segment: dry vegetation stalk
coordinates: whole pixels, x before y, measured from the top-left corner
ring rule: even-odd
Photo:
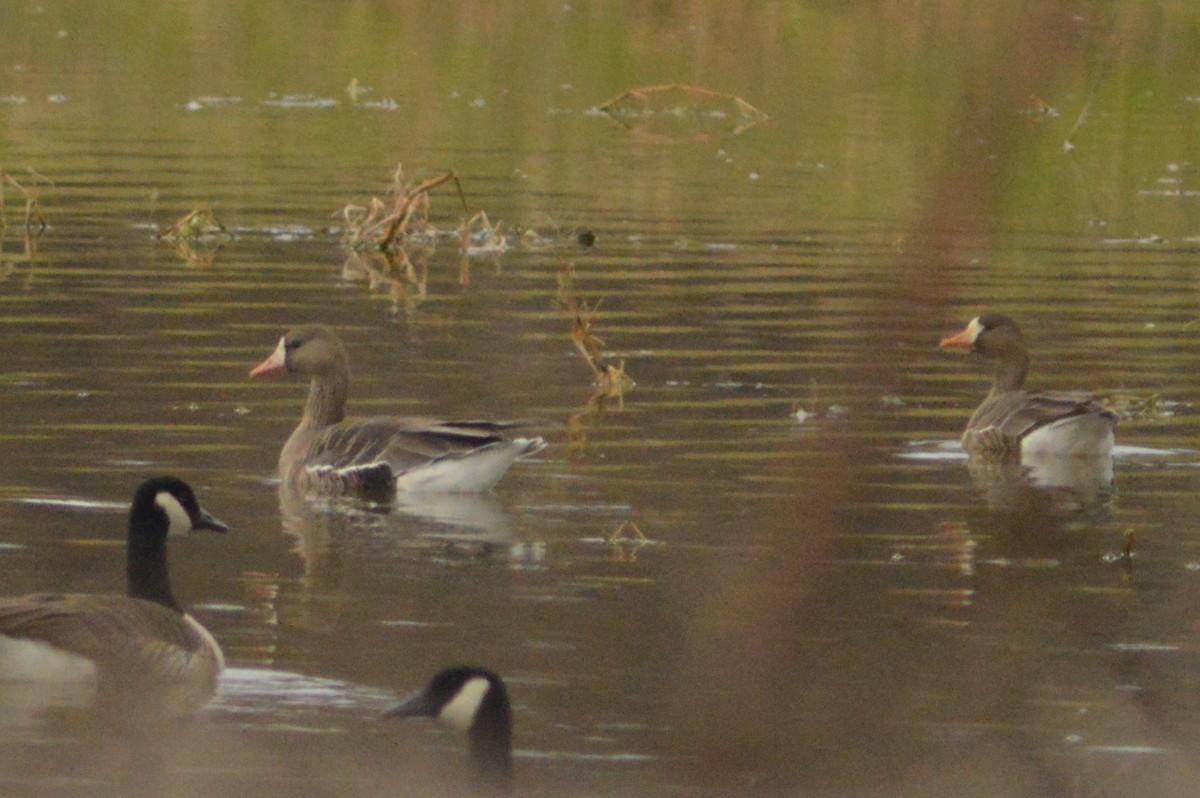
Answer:
[[[39,235],[46,229],[47,224],[36,197],[31,191],[27,189],[0,165],[0,232],[7,228],[5,186],[11,186],[22,195],[25,201],[24,216],[24,225],[27,235],[35,229]],[[29,170],[31,175],[42,182],[53,185],[52,181],[32,170]]]
[[[383,198],[373,197],[367,206],[348,204],[342,208],[341,215],[346,224],[345,244],[352,249],[373,247],[383,251],[391,249],[412,236],[433,231],[428,222],[429,191],[453,180],[465,212],[467,206],[460,180],[453,171],[413,184],[405,179],[402,165],[398,165],[393,174],[391,185]]]
[[[624,360],[613,362],[603,356],[601,349],[605,342],[591,331],[594,318],[603,300],[598,300],[590,307],[574,289],[574,269],[568,265],[559,270],[557,303],[563,308],[571,322],[571,339],[576,349],[593,373],[594,383],[601,392],[612,398],[621,398],[625,390],[632,388],[634,384],[624,370]]]
[[[444,174],[421,182],[407,191],[396,195],[395,210],[383,220],[384,232],[378,243],[380,249],[388,249],[398,236],[405,233],[418,199],[425,196],[431,190],[450,181],[454,181],[465,211],[467,206],[462,190],[460,181],[453,171],[449,171]]]
[[[202,208],[191,211],[181,218],[166,230],[159,234],[158,238],[162,240],[184,242],[195,242],[205,237],[218,236],[229,237],[228,231],[211,210]]]

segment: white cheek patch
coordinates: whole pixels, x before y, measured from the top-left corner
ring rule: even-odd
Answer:
[[[980,322],[979,317],[976,317],[968,324],[967,329],[970,334],[970,340],[972,344],[977,340],[980,334],[984,331],[984,327]]]
[[[190,516],[179,501],[170,493],[166,491],[160,491],[155,498],[155,503],[164,510],[168,518],[169,525],[168,530],[168,535],[178,535],[187,533],[193,528]]]
[[[478,709],[491,686],[488,680],[482,677],[475,677],[465,682],[453,699],[444,706],[438,716],[439,721],[458,731],[466,731],[472,726]]]

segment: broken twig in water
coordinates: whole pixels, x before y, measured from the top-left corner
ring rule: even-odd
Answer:
[[[344,206],[340,213],[346,224],[344,243],[351,249],[374,247],[380,250],[389,250],[411,237],[432,232],[436,233],[428,223],[429,191],[453,180],[465,213],[467,206],[459,177],[451,171],[415,184],[405,179],[402,166],[398,165],[393,174],[392,182],[383,198],[373,197],[367,207],[351,204]]]
[[[217,218],[211,209],[196,209],[187,214],[166,230],[158,235],[159,239],[168,241],[193,243],[208,237],[230,237],[226,228]]]
[[[653,121],[684,122],[694,133],[705,134],[693,129],[698,126],[731,123],[732,127],[721,132],[735,136],[770,119],[769,115],[737,96],[700,87],[680,84],[666,84],[629,89],[601,104],[598,109],[626,129],[633,130],[647,126]],[[663,138],[671,139],[676,136],[658,134]]]
[[[47,225],[36,196],[15,179],[9,172],[0,167],[0,233],[8,226],[5,211],[6,198],[3,190],[6,185],[11,186],[19,192],[25,200],[24,219],[24,225],[27,235],[35,229],[39,235],[46,229]],[[28,170],[34,177],[47,184],[53,185],[52,181],[32,170]]]

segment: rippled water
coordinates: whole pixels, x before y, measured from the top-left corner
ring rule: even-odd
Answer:
[[[535,9],[525,24],[488,3],[431,11],[406,4],[257,15],[187,3],[130,17],[123,30],[81,2],[0,11],[0,166],[37,193],[49,227],[38,239],[22,235],[18,195],[7,188],[0,268],[0,569],[4,593],[121,590],[124,501],[145,474],[181,474],[233,533],[172,541],[175,592],[219,638],[231,666],[212,705],[194,719],[143,728],[69,705],[45,712],[4,688],[0,792],[17,795],[360,795],[455,791],[463,741],[428,724],[379,720],[380,710],[452,661],[485,663],[507,676],[516,706],[518,789],[533,794],[1190,795],[1200,752],[1196,601],[1200,586],[1200,428],[1196,408],[1194,113],[1190,9],[1030,25],[1003,12],[909,14],[900,4],[867,4],[840,12],[800,5]],[[303,385],[246,380],[287,327],[312,320],[336,326],[351,352],[355,411],[530,419],[552,445],[481,497],[402,497],[390,509],[347,500],[310,502],[279,494],[274,462],[302,407]],[[1112,471],[1043,476],[968,466],[956,439],[988,380],[979,364],[939,353],[935,342],[986,308],[1017,316],[1030,342],[1037,385],[1101,391],[1124,410]],[[415,178],[456,171],[469,209],[502,224],[507,250],[462,254],[453,234],[411,251],[411,269],[343,249],[341,208],[383,193],[397,161]],[[773,118],[733,136],[719,114],[660,113],[623,128],[595,109],[626,88],[674,80],[736,92]],[[1070,41],[1060,66],[990,84],[977,58],[950,57],[949,42],[982,53],[1046,43],[1050,30]],[[620,398],[594,399],[591,373],[572,345],[570,303],[592,307],[591,331],[636,384]],[[211,207],[230,234],[186,249],[156,236],[196,207]],[[450,233],[463,215],[453,190],[434,191],[430,219]],[[345,90],[352,77],[373,90],[354,101]],[[594,247],[577,243],[578,226],[595,231]]]

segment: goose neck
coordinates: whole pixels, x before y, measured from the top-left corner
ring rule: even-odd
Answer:
[[[348,376],[345,369],[333,369],[313,375],[301,424],[304,428],[319,429],[341,422],[345,416],[345,404],[348,392]]]
[[[503,792],[510,792],[512,784],[512,756],[511,715],[507,706],[500,703],[484,703],[469,733],[469,748],[475,771],[482,781]]]
[[[127,594],[132,598],[151,601],[172,609],[182,612],[171,591],[165,541],[140,542],[136,531],[131,530],[130,540],[127,551]]]
[[[1009,351],[996,361],[991,394],[995,395],[1012,391],[1020,390],[1024,384],[1028,367],[1029,359],[1027,354],[1021,351]]]

